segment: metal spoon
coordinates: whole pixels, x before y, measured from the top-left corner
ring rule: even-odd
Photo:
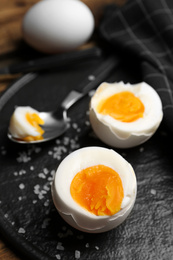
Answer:
[[[42,127],[45,132],[42,140],[30,141],[25,141],[14,138],[9,131],[7,135],[9,139],[17,143],[27,144],[30,143],[36,143],[45,142],[58,137],[66,131],[68,127],[68,123],[67,110],[80,99],[86,95],[87,95],[89,91],[97,87],[101,82],[105,80],[112,70],[116,68],[120,62],[118,58],[114,56],[105,59],[92,75],[93,75],[93,80],[91,81],[87,78],[82,82],[82,86],[84,84],[83,90],[81,87],[81,91],[73,90],[72,90],[57,108],[55,111],[45,112],[40,112],[39,115],[44,121],[45,122],[43,126]]]

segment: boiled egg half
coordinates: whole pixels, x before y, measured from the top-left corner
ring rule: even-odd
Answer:
[[[128,83],[124,84],[123,82],[116,83],[109,83],[103,82],[97,89],[95,93],[91,99],[90,106],[90,111],[89,113],[91,125],[96,135],[105,143],[113,147],[122,148],[127,148],[136,146],[148,140],[155,132],[159,126],[162,120],[163,116],[162,105],[161,100],[158,94],[151,86],[144,82],[138,84],[132,85]]]
[[[101,147],[97,147],[87,147],[76,150],[65,158],[60,164],[56,172],[52,186],[52,195],[55,206],[64,220],[73,227],[79,230],[90,233],[96,233],[108,231],[118,226],[127,218],[133,207],[136,199],[137,185],[135,174],[132,167],[123,157],[113,150]]]
[[[25,141],[32,141],[39,140],[43,139],[44,130],[39,126],[44,124],[44,121],[40,118],[39,113],[38,111],[29,106],[18,106],[14,111],[11,117],[9,125],[9,131],[13,138]]]

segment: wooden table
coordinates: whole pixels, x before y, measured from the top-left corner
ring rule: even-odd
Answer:
[[[31,49],[23,42],[22,38],[21,27],[22,19],[24,15],[30,7],[40,0],[0,0],[0,67],[17,62],[23,61],[23,60],[28,58],[27,54],[28,50],[32,56],[39,55],[35,51]],[[86,3],[92,11],[94,15],[96,24],[97,27],[98,25],[105,5],[113,2],[117,4],[124,4],[125,0],[81,0]],[[22,259],[19,252],[15,252],[13,248],[2,238],[0,233],[0,260],[18,260]],[[0,75],[0,92],[4,91],[9,84],[20,75]]]

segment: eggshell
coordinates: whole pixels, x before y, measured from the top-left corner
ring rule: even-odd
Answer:
[[[69,224],[73,227],[79,230],[90,233],[98,233],[107,231],[112,229],[116,227],[122,223],[127,217],[130,213],[134,205],[136,197],[137,190],[137,186],[136,177],[133,169],[131,165],[121,156],[113,150],[100,147],[86,147],[77,150],[66,157],[60,164],[56,172],[52,186],[52,195],[55,206],[63,219]],[[123,184],[124,192],[126,195],[123,201],[122,209],[117,213],[111,216],[97,216],[89,212],[76,203],[73,199],[70,193],[70,188],[71,182],[77,172],[90,166],[99,165],[97,164],[102,164],[110,167],[119,173]]]
[[[92,13],[88,7],[82,2],[78,0],[45,0],[39,2],[32,6],[29,10],[25,15],[23,19],[22,26],[23,37],[26,42],[31,46],[36,49],[42,52],[49,53],[55,53],[67,51],[72,50],[76,48],[86,42],[91,36],[93,32],[94,28],[94,18]]]
[[[92,128],[99,139],[101,139],[105,143],[113,147],[120,148],[128,148],[133,147],[145,142],[155,133],[159,126],[161,122],[163,117],[162,104],[159,96],[155,90],[150,86],[144,82],[138,84],[132,85],[128,83],[126,85],[122,82],[109,83],[103,82],[97,89],[95,93],[91,99],[89,112],[89,116]],[[143,103],[145,107],[144,116],[141,118],[133,122],[122,122],[113,118],[108,115],[103,115],[98,113],[96,108],[99,102],[103,99],[121,91],[129,91],[133,93],[140,98]]]

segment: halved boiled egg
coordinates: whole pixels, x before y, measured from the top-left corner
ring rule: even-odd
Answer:
[[[129,84],[124,84],[123,82],[115,83],[109,83],[103,82],[97,89],[95,93],[91,99],[90,106],[90,119],[91,125],[96,135],[105,143],[113,147],[122,148],[127,148],[136,146],[144,142],[150,138],[155,132],[159,126],[161,122],[163,117],[162,104],[159,96],[155,90],[145,82],[133,85]]]
[[[44,130],[39,126],[44,124],[44,121],[40,118],[39,113],[38,111],[28,106],[24,106],[26,107],[17,107],[14,111],[11,117],[9,127],[9,131],[10,133],[14,138],[26,141],[39,140],[43,139],[43,136]]]
[[[131,211],[134,205],[136,197],[137,187],[136,177],[132,166],[120,155],[116,152],[114,150],[100,147],[85,147],[75,151],[66,157],[60,164],[56,172],[52,186],[52,195],[55,206],[64,220],[73,227],[84,232],[95,233],[104,232],[116,227],[124,221]]]

